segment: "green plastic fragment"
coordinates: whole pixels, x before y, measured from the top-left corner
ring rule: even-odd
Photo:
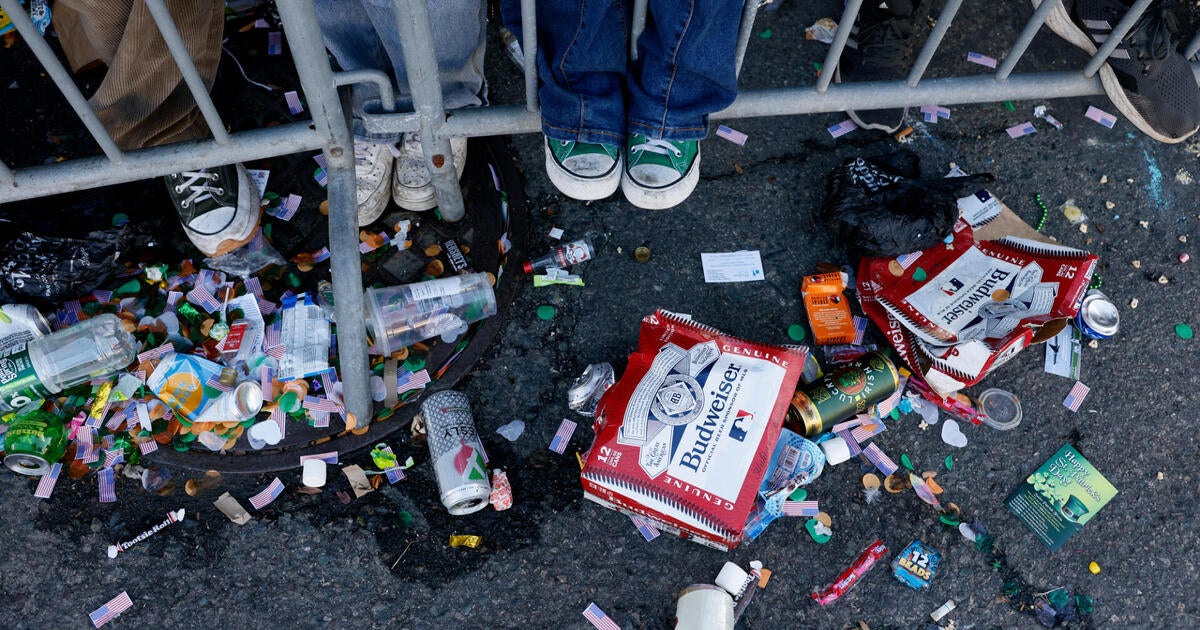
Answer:
[[[956,527],[961,524],[961,520],[953,515],[947,514],[943,514],[939,516],[939,520],[944,524],[952,527]]]
[[[903,467],[911,471],[915,470],[911,462],[910,458],[906,454],[902,454],[900,458],[901,463]]]
[[[1078,595],[1075,597],[1076,607],[1079,614],[1084,615],[1090,615],[1094,610],[1094,602],[1092,598],[1084,595]]]
[[[1059,588],[1047,594],[1047,598],[1054,608],[1059,609],[1065,608],[1070,600],[1070,594],[1064,589]]]
[[[819,544],[826,544],[831,538],[830,534],[818,533],[816,530],[816,526],[819,522],[815,517],[807,521],[805,525],[806,530],[812,539]]]
[[[410,372],[414,373],[419,371],[426,366],[426,361],[425,357],[419,355],[412,354],[404,361],[404,368]]]
[[[128,215],[124,213],[117,213],[113,215],[111,223],[115,227],[120,227],[128,223],[130,219]]]
[[[141,284],[139,280],[136,279],[132,279],[119,286],[115,293],[118,295],[130,295],[138,293],[141,288]]]
[[[1005,101],[1004,104],[1005,108],[1009,110],[1010,111],[1015,111],[1015,105],[1011,102],[1013,101]]]
[[[804,488],[798,488],[789,495],[789,501],[804,501],[807,496],[807,490]]]
[[[760,32],[759,37],[762,39],[768,39],[772,37],[773,33],[771,29],[767,28]]]
[[[919,282],[924,282],[927,278],[927,272],[921,267],[917,267],[914,272],[912,277],[914,281]]]
[[[1180,323],[1175,326],[1175,332],[1181,339],[1188,340],[1192,339],[1194,335],[1193,329],[1187,323]]]
[[[538,307],[536,312],[538,317],[543,320],[550,320],[554,318],[556,314],[556,309],[551,305],[542,305]]]
[[[799,342],[805,340],[807,333],[803,325],[797,324],[793,324],[788,327],[787,332],[788,336],[791,340]]]
[[[899,410],[897,408],[893,408],[889,414],[889,417],[894,420],[899,420],[900,416]]]
[[[412,514],[406,511],[401,511],[397,514],[397,518],[401,525],[406,527],[411,526],[414,521],[414,518]]]

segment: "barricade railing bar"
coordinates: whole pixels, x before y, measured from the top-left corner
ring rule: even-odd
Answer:
[[[339,348],[347,410],[365,420],[371,413],[359,256],[352,138],[336,88],[366,81],[379,86],[380,106],[361,114],[365,129],[379,133],[419,132],[444,220],[461,220],[465,211],[449,143],[451,138],[540,132],[535,1],[521,0],[524,102],[448,111],[444,109],[428,9],[424,0],[393,0],[411,93],[412,111],[398,111],[391,79],[381,71],[334,72],[324,47],[311,0],[277,0],[277,6],[312,120],[228,133],[163,0],[144,0],[214,137],[208,140],[179,143],[123,152],[106,131],[65,68],[26,15],[18,0],[0,0],[16,29],[102,151],[104,155],[13,169],[0,161],[0,204],[222,165],[316,150],[323,151],[327,162],[331,264],[339,329]],[[812,86],[743,89],[729,107],[710,116],[715,120],[890,108],[930,104],[946,105],[1091,96],[1104,93],[1096,72],[1153,1],[1137,0],[1080,71],[1013,73],[1016,67],[1060,0],[1047,0],[1035,9],[993,74],[924,78],[963,2],[946,0],[919,54],[902,80],[833,84],[835,71],[863,2],[848,0],[818,78]],[[739,73],[758,9],[767,3],[749,0],[744,4],[735,55]],[[636,36],[645,25],[646,1],[636,1],[630,54],[636,55]],[[1183,50],[1189,61],[1200,51],[1200,33]],[[1193,72],[1200,78],[1200,63],[1192,61]]]

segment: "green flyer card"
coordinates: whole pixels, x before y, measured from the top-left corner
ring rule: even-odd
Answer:
[[[1076,450],[1069,443],[1038,468],[1006,500],[1006,505],[1052,552],[1057,550],[1117,494],[1118,490]]]

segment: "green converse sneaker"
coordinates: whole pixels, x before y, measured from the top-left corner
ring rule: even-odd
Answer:
[[[700,154],[698,141],[684,141],[676,142],[658,139],[651,139],[639,134],[633,134],[628,138],[626,149],[627,155],[621,186],[624,195],[635,206],[646,209],[665,209],[675,206],[687,198],[695,188],[699,179]]]
[[[553,184],[564,194],[574,199],[586,201],[606,198],[615,192],[621,180],[622,164],[620,148],[616,145],[563,141],[547,138],[545,147],[547,175]]]

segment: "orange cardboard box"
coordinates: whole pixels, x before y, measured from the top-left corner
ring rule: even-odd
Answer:
[[[845,272],[833,272],[806,276],[802,280],[801,292],[809,323],[817,345],[845,344],[854,342],[856,335],[852,314],[843,291],[847,288],[849,278]]]

